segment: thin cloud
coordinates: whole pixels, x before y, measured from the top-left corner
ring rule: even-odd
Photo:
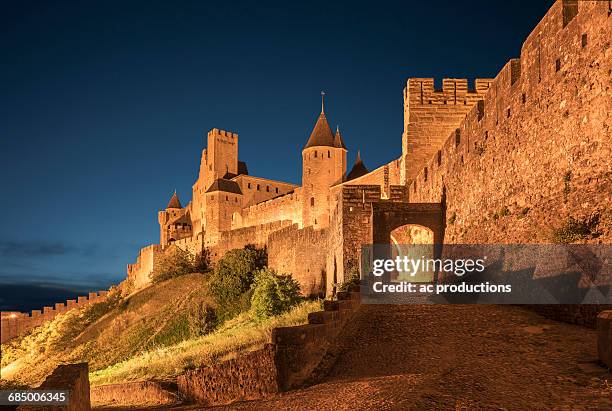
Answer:
[[[54,256],[65,255],[80,252],[75,247],[59,242],[30,241],[26,242],[4,241],[0,240],[0,256],[5,257],[27,257]]]

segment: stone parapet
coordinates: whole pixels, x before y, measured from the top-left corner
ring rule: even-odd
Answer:
[[[44,390],[65,390],[69,391],[69,400],[67,405],[59,406],[17,406],[17,411],[40,411],[44,410],[67,411],[85,411],[91,409],[90,396],[90,390],[88,374],[88,363],[79,363],[77,364],[66,364],[58,366],[45,380],[37,389]]]
[[[31,313],[9,312],[4,311],[0,313],[0,343],[5,343],[16,337],[21,336],[41,325],[45,322],[53,320],[57,315],[65,313],[74,308],[80,308],[90,304],[97,303],[105,300],[109,290],[102,290],[104,291],[91,292],[86,296],[79,296],[77,300],[69,300],[65,303],[57,303],[52,307],[48,306],[43,308],[43,310],[32,310]]]

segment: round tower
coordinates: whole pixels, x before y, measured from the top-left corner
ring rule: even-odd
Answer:
[[[330,213],[330,187],[343,181],[346,171],[346,148],[338,128],[334,136],[325,115],[324,108],[324,93],[322,93],[322,101],[321,112],[305,147],[302,152],[303,167],[302,182],[303,203],[302,208],[302,226],[312,226],[316,228],[324,228],[329,225]]]
[[[164,247],[172,240],[176,240],[179,238],[173,238],[170,227],[168,226],[169,222],[170,222],[185,214],[184,210],[177,195],[176,190],[170,200],[165,210],[158,212],[158,221],[160,225],[160,244]]]

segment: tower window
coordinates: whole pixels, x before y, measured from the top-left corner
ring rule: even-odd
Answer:
[[[260,189],[260,185],[258,183],[257,185],[257,191],[261,190]]]
[[[331,158],[331,154],[329,150],[328,152],[327,155],[328,153],[328,158]]]
[[[557,72],[559,71],[561,67],[561,63],[560,59],[557,59],[555,63],[555,71]]]
[[[314,152],[314,157],[317,158],[317,151]]]
[[[248,189],[251,189],[251,183],[248,183]]]
[[[275,187],[275,191],[277,195],[279,192],[278,186],[276,189]]]
[[[582,48],[586,47],[587,43],[587,34],[585,33],[586,34],[582,34],[581,39],[581,44]]]
[[[270,187],[268,186],[266,186],[266,192],[269,192],[270,191]]]
[[[314,206],[314,201],[315,203],[314,197],[311,197],[310,202],[311,207]]]

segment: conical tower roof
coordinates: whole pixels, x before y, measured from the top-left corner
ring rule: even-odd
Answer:
[[[328,123],[324,112],[322,111],[317,121],[304,149],[317,146],[322,146],[335,147],[334,140],[334,136]]]
[[[168,204],[166,208],[169,209],[173,208],[176,209],[180,209],[183,207],[182,206],[179,199],[177,194],[176,191],[175,191]]]
[[[355,179],[369,173],[368,169],[365,166],[360,156],[360,152],[358,151],[356,159],[354,164],[351,170],[348,174],[347,177],[347,181]]]
[[[338,125],[336,131],[334,138],[334,147],[341,148],[346,150],[346,147],[344,143],[341,135],[339,129]]]

